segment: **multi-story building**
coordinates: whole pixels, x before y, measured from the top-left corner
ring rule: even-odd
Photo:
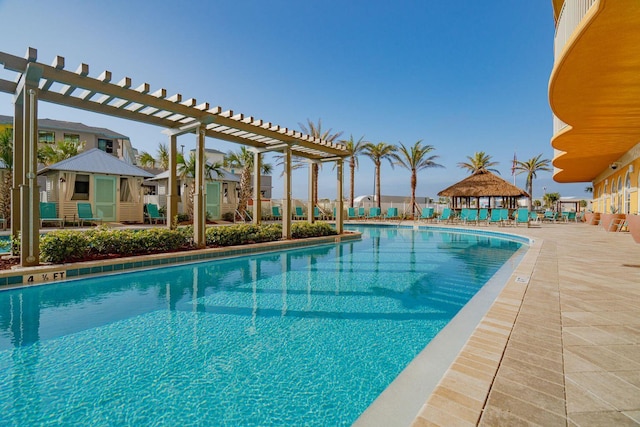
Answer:
[[[135,164],[135,152],[128,137],[108,129],[88,126],[81,123],[63,121],[48,119],[38,119],[38,144],[53,144],[59,141],[69,141],[79,143],[84,143],[84,151],[94,148],[98,148],[106,153],[111,154],[130,164]],[[13,117],[9,116],[0,115],[0,129],[13,126]]]
[[[640,0],[552,0],[556,27],[554,65],[549,84],[549,101],[554,114],[554,133],[551,143],[555,151],[553,163],[555,168],[554,180],[565,183],[574,182],[591,183],[593,190],[593,211],[605,214],[617,213],[636,214],[640,211],[638,192],[640,181]]]

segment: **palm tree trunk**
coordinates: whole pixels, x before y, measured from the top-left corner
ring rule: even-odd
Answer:
[[[415,195],[417,184],[417,174],[415,169],[412,169],[411,174],[411,202],[412,216],[415,217],[415,212],[416,202]]]
[[[376,166],[375,170],[376,176],[376,191],[377,207],[381,209],[381,199],[380,180],[381,182],[380,175],[380,166],[379,162]]]
[[[351,157],[350,164],[349,163],[350,169],[350,207],[354,208],[354,191],[355,169],[355,162],[353,157]]]
[[[530,176],[528,176],[527,185],[527,192],[529,193],[528,204],[528,208],[530,212],[532,209],[532,196],[533,198],[532,189],[532,177]]]
[[[10,218],[11,196],[12,174],[12,170],[6,170],[3,175],[2,186],[0,189],[0,214],[7,222]]]
[[[192,179],[189,185],[189,191],[187,201],[186,212],[189,217],[193,220],[194,218],[194,208],[195,186],[195,179]]]
[[[317,206],[318,198],[318,184],[319,166],[317,163],[313,163],[312,166],[313,179],[314,183],[313,188],[313,196],[312,194],[313,200],[313,206]]]
[[[241,175],[240,190],[240,199],[238,203],[238,211],[243,217],[247,207],[248,201],[251,196],[251,187],[250,183],[251,179],[251,170],[248,168],[244,168]]]

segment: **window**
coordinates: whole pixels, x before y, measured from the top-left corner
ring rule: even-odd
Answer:
[[[128,178],[121,177],[120,180],[120,201],[123,202],[133,202],[133,196],[131,192],[131,189],[129,185]]]
[[[71,142],[79,145],[80,139],[78,134],[69,134],[65,133],[64,136],[64,141],[67,142]]]
[[[112,154],[113,152],[113,141],[111,140],[102,139],[98,139],[98,148],[103,151],[107,153]]]
[[[627,172],[625,180],[624,193],[624,213],[629,214],[631,210],[631,180],[629,172]]]
[[[622,177],[618,177],[617,190],[618,188],[617,200],[617,204],[616,209],[617,207],[617,213],[622,213],[623,193],[622,181]]]
[[[44,143],[51,144],[55,143],[55,134],[54,132],[46,131],[39,131],[38,134],[38,142],[40,143]]]
[[[76,177],[74,187],[74,193],[71,200],[89,200],[89,175],[85,175],[78,174]]]

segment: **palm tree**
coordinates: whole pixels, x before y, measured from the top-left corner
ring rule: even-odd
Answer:
[[[377,143],[379,144],[366,143],[363,148],[363,153],[372,160],[375,166],[375,180],[377,207],[381,208],[380,180],[380,172],[382,160],[387,159],[392,167],[394,167],[393,161],[395,152],[397,151],[397,147],[383,142]]]
[[[406,147],[401,142],[398,151],[392,155],[395,160],[395,164],[407,169],[411,171],[411,202],[412,215],[415,216],[415,192],[417,185],[417,172],[424,169],[438,167],[444,167],[434,161],[440,156],[434,155],[427,155],[435,149],[432,145],[422,145],[422,140],[418,140],[412,147]]]
[[[349,139],[340,141],[341,143],[345,145],[346,150],[349,154],[350,182],[350,207],[354,207],[354,191],[355,171],[358,167],[359,164],[358,159],[358,155],[362,153],[364,149],[366,142],[363,142],[364,136],[360,137],[358,141],[354,141],[353,136],[354,135],[350,135]]]
[[[460,162],[456,165],[461,168],[466,169],[472,174],[482,169],[495,173],[500,174],[498,170],[491,167],[498,165],[498,162],[491,161],[491,156],[486,154],[483,150],[479,152],[475,152],[473,156],[467,156],[468,162]]]
[[[545,193],[543,197],[545,203],[545,207],[551,208],[560,198],[560,193],[554,192],[556,193]]]
[[[307,119],[307,124],[298,123],[304,133],[331,143],[336,142],[338,138],[342,135],[343,131],[332,133],[332,129],[324,130],[323,132],[321,119],[318,119],[317,125],[309,119]],[[320,166],[319,163],[312,163],[310,167],[312,168],[312,181],[318,183],[318,174]],[[312,199],[314,207],[317,204],[318,198],[317,189],[317,185],[314,187],[313,194],[308,196]]]
[[[527,173],[526,183],[527,191],[529,194],[528,210],[532,210],[532,200],[533,192],[532,188],[533,184],[533,179],[537,177],[537,172],[542,171],[552,171],[550,166],[551,162],[549,159],[541,159],[542,155],[541,154],[526,161],[517,161],[514,169],[517,174]]]
[[[164,143],[159,143],[157,152],[155,157],[146,151],[141,152],[138,160],[140,164],[140,166],[148,168],[153,168],[157,165],[159,165],[161,169],[166,170],[169,168],[169,151],[167,145]]]
[[[13,169],[13,133],[12,128],[5,128],[0,134],[0,158],[6,168],[0,185],[0,215],[6,220],[10,219],[11,201],[12,171]]]
[[[187,201],[186,212],[189,217],[193,219],[193,202],[195,194],[196,159],[195,153],[192,151],[186,159],[182,154],[178,153],[176,161],[177,165],[177,174],[182,181],[189,181],[189,191]],[[205,162],[204,167],[204,171],[205,179],[213,179],[214,172],[219,177],[224,175],[222,171],[223,165],[219,162],[212,164]]]
[[[62,140],[64,141],[59,141],[54,144],[50,144],[42,145],[38,150],[38,161],[44,165],[48,166],[78,155],[84,148],[84,142],[76,142],[68,140]]]
[[[240,215],[244,217],[248,202],[251,197],[252,188],[251,181],[251,177],[254,172],[254,153],[243,146],[239,151],[233,152],[232,151],[228,152],[224,159],[224,166],[228,168],[236,168],[242,170],[240,180],[240,197],[237,209]],[[272,165],[268,163],[262,163],[260,172],[259,170],[254,173],[269,174],[272,172]]]
[[[144,151],[140,153],[138,160],[139,165],[144,168],[154,168],[156,163],[156,159],[151,154],[146,151]]]

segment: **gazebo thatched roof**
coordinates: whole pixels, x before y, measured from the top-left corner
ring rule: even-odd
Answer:
[[[475,172],[470,176],[447,188],[439,192],[437,196],[450,197],[473,197],[477,198],[482,197],[529,197],[528,193],[503,179],[486,170],[482,169]]]

